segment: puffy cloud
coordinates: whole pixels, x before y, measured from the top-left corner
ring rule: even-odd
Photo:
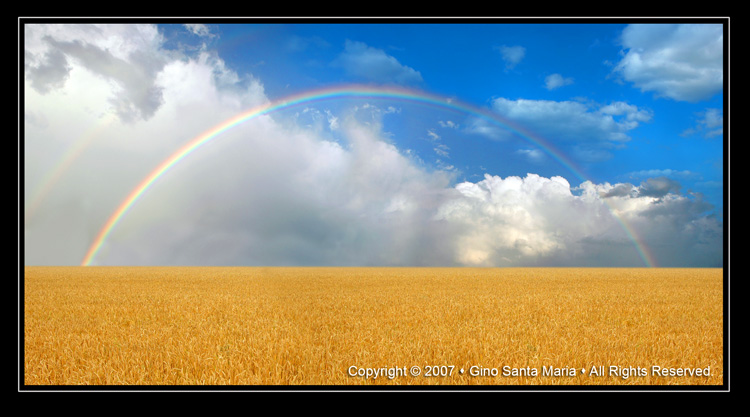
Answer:
[[[451,193],[450,177],[442,172],[428,173],[421,170],[394,146],[383,139],[378,126],[366,126],[347,116],[340,126],[346,142],[342,145],[322,139],[310,131],[293,129],[270,121],[262,126],[244,126],[203,154],[173,178],[169,188],[141,203],[128,220],[130,225],[149,221],[159,205],[168,203],[182,209],[127,238],[122,234],[112,237],[104,259],[107,263],[178,264],[200,260],[200,264],[260,265],[439,265],[451,258],[447,249],[434,246],[431,242],[448,240],[449,225],[432,222],[430,217],[445,194]]]
[[[651,112],[624,102],[615,102],[605,105],[597,105],[574,101],[560,101],[523,99],[513,100],[500,97],[493,101],[491,108],[505,118],[524,126],[531,126],[534,133],[552,142],[569,146],[579,159],[590,161],[599,161],[608,159],[612,154],[606,150],[620,146],[631,139],[626,132],[636,128],[641,122],[651,121]],[[509,132],[502,132],[492,126],[484,124],[478,125],[485,130],[475,129],[477,133],[488,132],[495,138],[507,138]]]
[[[220,89],[217,74],[224,63],[204,53],[188,57],[161,48],[155,27],[131,25],[126,27],[82,25],[32,25],[26,27],[25,55],[40,58],[52,50],[67,53],[50,45],[62,44],[107,53],[113,70],[132,75],[142,68],[142,62],[128,57],[147,56],[162,62],[160,71],[148,76],[144,83],[161,92],[161,103],[147,120],[140,118],[124,123],[119,103],[135,98],[132,92],[126,92],[118,81],[91,70],[78,58],[68,58],[69,72],[64,82],[42,91],[34,87],[36,61],[27,67],[23,94],[25,107],[24,142],[25,169],[24,178],[25,196],[39,200],[39,208],[25,218],[26,262],[30,264],[77,264],[101,226],[117,205],[148,172],[187,140],[243,110],[267,101],[262,86],[254,78],[237,77],[231,89],[226,84]]]
[[[656,178],[650,178],[640,185],[639,195],[658,198],[663,197],[670,193],[679,193],[681,186],[678,182],[665,177],[660,177]]]
[[[115,26],[94,26],[82,25],[50,30],[48,26],[30,27],[25,33],[32,38],[25,49],[25,55],[38,62],[27,67],[26,76],[31,82],[31,86],[41,93],[47,93],[53,88],[61,89],[68,76],[73,60],[78,65],[105,80],[112,82],[118,86],[118,91],[110,97],[110,103],[122,120],[131,122],[137,119],[147,119],[153,116],[163,101],[162,90],[156,83],[156,77],[165,64],[165,57],[158,51],[163,40],[158,31],[129,25]],[[133,41],[134,35],[141,36],[141,40]],[[121,44],[117,43],[120,38],[129,40]]]
[[[573,84],[573,79],[569,77],[564,77],[561,75],[556,73],[550,75],[545,78],[545,88],[549,90],[553,90],[567,85]]]
[[[395,58],[385,53],[383,50],[371,47],[361,42],[347,40],[345,44],[345,49],[334,62],[334,65],[343,67],[348,74],[352,76],[370,81],[405,85],[418,83],[422,81],[422,77],[420,73],[412,68],[402,64]]]
[[[721,226],[716,220],[702,215],[707,208],[703,201],[670,193],[658,193],[664,198],[658,199],[627,184],[595,184],[587,182],[573,189],[566,180],[559,177],[545,178],[529,173],[525,178],[513,177],[502,178],[486,174],[484,180],[475,183],[467,182],[455,186],[461,195],[442,205],[436,218],[461,226],[455,240],[454,253],[459,264],[483,266],[514,265],[637,265],[642,262],[634,248],[634,243],[624,231],[620,222],[626,222],[647,245],[646,250],[652,252],[661,265],[700,265],[705,262],[716,265],[721,263]],[[710,241],[718,247],[709,250],[706,244]],[[671,242],[678,250],[668,244],[674,237],[681,240]],[[649,188],[650,182],[645,191],[655,191],[658,187]],[[700,260],[691,259],[692,255],[698,256]]]
[[[502,57],[506,64],[506,69],[508,70],[512,69],[521,62],[525,55],[525,48],[521,46],[509,46],[504,45],[494,48],[499,51]]]
[[[658,96],[668,97],[676,100],[694,102],[709,99],[723,90],[723,25],[705,24],[642,24],[629,26],[624,29],[621,37],[622,45],[625,49],[623,58],[615,67],[614,72],[643,91],[652,91]]]

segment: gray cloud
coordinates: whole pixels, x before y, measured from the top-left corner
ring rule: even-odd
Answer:
[[[637,188],[630,184],[624,183],[626,184],[618,184],[613,187],[602,194],[602,197],[606,198],[613,197],[633,197],[638,195]]]
[[[45,53],[39,62],[30,65],[28,61],[34,61],[33,55],[26,51],[26,78],[31,80],[31,86],[40,93],[44,94],[53,89],[59,88],[63,86],[69,75],[70,67],[64,54],[58,50],[50,50]]]
[[[146,119],[151,118],[162,103],[162,89],[155,84],[156,75],[160,72],[165,63],[162,57],[152,54],[147,51],[136,51],[129,56],[130,60],[126,61],[97,46],[80,41],[66,42],[60,42],[48,37],[47,42],[54,48],[78,60],[86,68],[96,74],[119,84],[121,88],[121,93],[111,99],[117,113],[123,120],[131,122],[139,118]]]
[[[670,193],[679,193],[681,186],[678,182],[665,177],[659,177],[657,178],[650,178],[643,182],[638,189],[638,194],[642,196],[660,198],[665,196]]]

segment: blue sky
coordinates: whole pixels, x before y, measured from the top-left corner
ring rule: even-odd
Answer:
[[[536,142],[491,125],[473,115],[397,100],[340,99],[286,110],[233,130],[213,148],[222,158],[205,151],[187,160],[136,204],[96,258],[100,264],[278,264],[536,266],[642,266],[650,260],[657,266],[721,266],[724,155],[723,110],[723,25],[639,25],[594,23],[392,24],[295,24],[43,25],[25,27],[25,136],[26,260],[32,264],[76,264],[116,206],[146,174],[191,137],[251,107],[315,89],[354,84],[415,90],[450,98],[486,110],[530,133]],[[579,177],[543,148],[545,143],[556,149],[580,172]],[[58,169],[60,157],[71,153],[69,169]],[[177,214],[167,208],[178,202],[190,208]],[[61,242],[64,235],[77,237],[75,244]],[[253,146],[233,137],[256,138]],[[266,211],[255,211],[262,199]],[[369,161],[387,161],[369,168]]]
[[[491,107],[495,99],[546,101],[562,110],[565,103],[579,103],[578,115],[590,115],[603,106],[617,102],[633,106],[644,115],[635,127],[624,131],[625,139],[621,142],[581,149],[580,140],[598,141],[611,130],[603,130],[582,138],[560,139],[567,132],[555,126],[538,127],[538,135],[561,147],[595,181],[642,181],[645,172],[661,171],[685,187],[710,197],[713,205],[720,209],[722,203],[721,190],[723,158],[723,137],[705,125],[706,111],[722,117],[723,90],[719,82],[698,98],[687,100],[667,97],[659,90],[642,90],[615,68],[627,51],[623,38],[624,24],[364,24],[297,24],[293,25],[206,25],[215,37],[208,42],[232,68],[243,69],[262,79],[269,97],[282,97],[291,93],[343,83],[396,84],[457,98],[480,107]],[[524,175],[530,164],[538,163],[534,170],[575,180],[563,167],[547,168],[533,157],[532,144],[517,141],[499,144],[485,141],[464,133],[441,129],[439,135],[452,150],[450,164],[460,168],[466,179],[483,174],[481,167],[497,169],[513,165],[504,175]],[[191,41],[181,26],[164,28],[168,39]],[[375,59],[390,59],[391,66],[367,66],[364,62],[368,53]],[[536,115],[518,119],[528,129],[535,132]],[[719,26],[706,31],[707,42],[722,32]],[[363,61],[361,71],[355,70],[357,58]],[[674,47],[681,47],[681,39],[675,34]],[[473,146],[463,146],[466,141],[481,142]],[[519,149],[532,151],[518,155]],[[525,154],[527,161],[517,161]],[[341,56],[352,56],[349,62]]]

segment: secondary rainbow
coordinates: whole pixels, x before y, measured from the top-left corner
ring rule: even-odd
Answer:
[[[347,98],[403,100],[470,114],[479,117],[518,135],[539,147],[568,169],[582,181],[588,180],[566,156],[546,141],[514,123],[502,118],[496,113],[464,103],[454,99],[414,90],[391,87],[379,87],[359,85],[346,85],[314,90],[309,90],[299,94],[293,95],[255,107],[224,121],[188,142],[155,168],[127,197],[109,218],[96,237],[80,265],[89,266],[106,239],[118,223],[133,205],[156,181],[176,164],[205,144],[215,139],[225,132],[242,123],[263,115],[290,108],[322,101]],[[653,257],[648,251],[646,246],[627,223],[610,208],[612,213],[633,243],[636,250],[646,266],[651,267],[655,265]]]
[[[115,115],[109,115],[104,117],[85,132],[76,140],[73,143],[63,155],[55,166],[45,176],[38,187],[30,194],[32,196],[26,206],[24,220],[27,224],[35,214],[42,202],[77,159],[93,144],[112,123],[115,119]]]

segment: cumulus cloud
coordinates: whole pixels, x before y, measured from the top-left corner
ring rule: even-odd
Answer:
[[[569,77],[564,77],[557,73],[549,75],[545,79],[545,88],[549,90],[553,90],[567,85],[573,84],[574,80]]]
[[[162,38],[158,31],[145,28],[141,30],[130,25],[116,26],[82,26],[72,27],[61,37],[54,36],[62,29],[50,31],[42,36],[38,35],[41,28],[28,30],[27,35],[32,37],[39,36],[30,43],[41,43],[41,48],[27,48],[25,54],[38,63],[27,68],[26,76],[31,82],[31,86],[41,93],[47,93],[53,88],[62,88],[71,68],[69,61],[74,61],[82,67],[101,78],[118,86],[118,91],[110,97],[110,104],[122,119],[131,122],[138,119],[147,119],[152,117],[162,103],[162,89],[156,85],[156,77],[161,71],[166,61],[158,51],[162,42]],[[114,43],[120,38],[126,38],[133,43],[121,45]],[[143,37],[140,41],[133,42],[131,34]]]
[[[455,186],[461,195],[445,203],[440,209],[437,218],[461,225],[454,249],[457,261],[462,264],[482,266],[513,265],[517,264],[536,265],[560,264],[565,265],[634,265],[642,262],[621,226],[620,221],[625,222],[645,241],[662,265],[699,264],[712,257],[715,266],[721,255],[720,225],[716,220],[700,215],[706,209],[705,202],[670,193],[660,199],[635,191],[628,185],[595,184],[586,182],[574,188],[562,177],[545,178],[530,173],[525,178],[513,177],[503,178],[486,174],[484,180],[475,183],[467,182]],[[679,250],[667,246],[669,232],[679,239],[672,242]],[[684,257],[687,253],[700,254],[700,262]],[[720,247],[705,253],[708,240]]]
[[[361,42],[347,40],[345,44],[345,49],[338,57],[333,64],[337,66],[341,66],[349,75],[366,80],[387,83],[392,83],[404,85],[415,84],[422,81],[422,77],[419,71],[400,63],[397,59],[390,55],[386,54],[383,50],[371,47]]]
[[[672,193],[678,194],[680,190],[681,186],[678,182],[665,177],[659,177],[655,178],[649,178],[643,183],[641,185],[639,189],[639,195],[643,196],[660,198]]]
[[[521,62],[525,55],[525,48],[521,46],[512,46],[503,45],[494,48],[499,51],[502,57],[506,64],[506,70],[512,69]]]
[[[560,101],[523,99],[513,100],[500,97],[492,101],[492,109],[505,118],[524,126],[530,126],[535,133],[548,140],[561,144],[567,144],[580,159],[590,161],[599,161],[608,159],[611,155],[608,150],[622,145],[630,139],[627,132],[638,127],[640,123],[650,121],[652,117],[651,111],[623,102],[613,102],[606,105],[597,105],[574,101]],[[488,129],[488,133],[493,133],[496,138],[502,136],[495,130]]]
[[[624,29],[621,38],[624,56],[614,68],[614,72],[643,91],[653,92],[659,96],[681,101],[695,102],[709,99],[723,90],[723,25],[704,24],[643,24],[630,25]]]
[[[36,196],[54,180],[55,185],[42,199],[34,215],[25,218],[26,261],[30,264],[78,264],[94,236],[116,206],[149,171],[187,140],[243,110],[267,101],[261,84],[252,78],[239,79],[231,88],[220,88],[216,73],[223,63],[204,54],[188,57],[161,48],[158,32],[153,26],[32,25],[26,26],[25,55],[43,58],[54,44],[85,48],[92,45],[93,57],[68,58],[69,71],[65,82],[43,91],[35,88],[34,63],[26,68],[24,94],[25,109],[24,140],[25,169],[24,184],[26,197]],[[120,82],[90,69],[83,61],[98,57],[97,52],[107,51],[113,70],[132,75],[142,68],[142,61],[126,59],[135,56],[153,56],[153,60],[162,62],[160,71],[142,78],[145,86],[151,86],[161,94],[161,103],[148,119],[123,119],[122,109],[118,104],[138,96],[124,90]],[[67,168],[56,172],[63,162]]]

